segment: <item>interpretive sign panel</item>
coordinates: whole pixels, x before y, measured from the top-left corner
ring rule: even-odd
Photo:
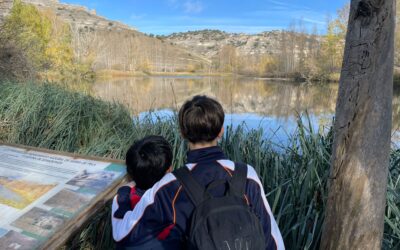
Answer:
[[[78,224],[82,224],[84,219],[89,217],[97,203],[103,201],[112,195],[116,188],[122,181],[125,175],[125,167],[122,162],[95,158],[88,158],[80,156],[63,154],[62,153],[11,145],[0,144],[0,248],[20,250],[54,247],[66,240],[66,235],[71,234],[76,229]],[[63,235],[63,241],[56,235]]]

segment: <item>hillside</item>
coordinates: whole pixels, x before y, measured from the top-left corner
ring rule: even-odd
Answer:
[[[189,50],[205,56],[208,58],[212,58],[218,55],[223,47],[227,45],[230,45],[236,48],[236,52],[240,55],[248,56],[250,55],[273,54],[279,53],[280,43],[283,33],[282,31],[263,32],[258,34],[230,33],[218,30],[202,30],[198,31],[192,31],[181,33],[174,33],[170,35],[160,37],[164,40],[183,47]]]
[[[67,70],[63,70],[65,60],[60,55],[59,50],[66,47],[62,42],[68,39],[68,35],[63,34],[65,39],[58,39],[61,34],[54,34],[52,44],[47,44],[48,39],[43,39],[39,31],[37,35],[39,42],[46,44],[44,52],[51,55],[50,59],[38,57],[36,65],[58,65],[61,72],[77,72],[86,71],[87,67],[95,71],[124,71],[154,73],[159,72],[188,72],[229,73],[253,76],[280,77],[290,77],[315,80],[332,79],[340,71],[344,41],[343,35],[335,33],[340,28],[333,28],[335,32],[330,35],[332,40],[328,41],[323,37],[304,33],[302,26],[294,27],[287,31],[272,31],[255,34],[231,33],[215,30],[205,30],[180,33],[175,33],[168,36],[148,36],[124,24],[106,19],[97,15],[95,11],[79,6],[63,4],[55,0],[17,0],[35,5],[52,23],[53,33],[57,32],[60,21],[68,24],[72,39],[73,56],[76,62],[71,63]],[[8,40],[12,40],[19,35],[10,28]],[[65,57],[71,57],[71,53],[64,49]],[[30,48],[26,44],[20,51],[25,51]],[[73,69],[77,62],[82,66],[77,69]],[[18,27],[18,17],[14,23]],[[8,61],[7,53],[3,58]],[[36,20],[40,26],[44,23]],[[7,4],[3,2],[3,6],[7,8]],[[23,35],[20,40],[28,37]],[[4,9],[0,16],[4,16]],[[35,32],[35,27],[30,28]],[[59,45],[50,47],[54,44]]]
[[[337,18],[329,22],[327,28],[327,34],[323,35],[304,34],[304,28],[294,26],[287,30],[280,30],[264,32],[256,34],[230,33],[218,30],[204,30],[175,33],[165,36],[160,36],[160,38],[172,44],[181,46],[190,51],[192,51],[213,60],[214,64],[218,64],[222,57],[226,57],[226,48],[230,48],[233,53],[239,60],[244,61],[238,66],[239,71],[244,69],[247,65],[251,65],[253,71],[260,67],[269,71],[284,72],[288,73],[292,72],[299,73],[307,78],[313,78],[313,75],[320,77],[324,75],[335,74],[339,74],[341,66],[344,47],[344,40],[346,32],[347,20],[349,5],[345,5],[343,8],[339,9]],[[396,18],[395,61],[395,73],[400,76],[400,18]],[[400,3],[398,0],[397,5],[397,16],[400,17]],[[262,61],[263,60],[267,61],[258,65],[253,61]],[[274,64],[274,67],[268,66],[268,64]],[[329,61],[333,62],[329,65]]]
[[[187,72],[206,73],[230,73],[250,76],[273,77],[290,77],[300,80],[338,80],[342,63],[348,11],[348,4],[338,11],[338,17],[327,24],[327,34],[321,35],[306,33],[301,23],[287,30],[262,32],[257,34],[232,33],[216,30],[205,30],[176,33],[166,36],[147,36],[134,28],[119,22],[109,20],[96,14],[96,11],[80,6],[61,3],[57,0],[16,0],[31,4],[51,23],[49,28],[47,23],[42,21],[42,16],[25,20],[25,24],[31,29],[22,29],[13,32],[14,28],[20,26],[18,16],[14,17],[14,26],[9,29],[4,39],[3,54],[0,50],[0,72],[10,72],[9,65],[13,65],[23,74],[33,68],[32,72],[38,71],[50,76],[59,72],[69,79],[73,75],[90,75],[91,71],[117,73],[122,72],[167,73]],[[31,47],[32,41],[25,41],[35,30],[36,24],[51,30],[51,37],[44,37],[47,33],[36,32],[36,41],[32,44],[38,44],[38,49]],[[2,0],[0,4],[0,22],[4,20],[12,5],[12,0]],[[396,50],[395,65],[398,72],[400,57]],[[40,49],[41,51],[32,62],[29,56]],[[9,51],[17,51],[11,59]],[[66,23],[69,31],[63,30]],[[396,38],[397,48],[400,40]],[[22,31],[28,34],[19,35]],[[31,25],[31,21],[37,23]]]
[[[55,20],[56,19],[69,24],[72,37],[72,45],[77,61],[90,64],[93,70],[97,71],[104,70],[138,71],[149,72],[172,72],[201,70],[209,62],[201,57],[195,55],[179,47],[146,35],[129,26],[116,21],[112,21],[97,15],[95,10],[90,10],[85,7],[60,3],[58,0],[21,0],[25,3],[32,4],[43,13]],[[12,0],[3,0],[0,4],[0,22],[12,6]]]
[[[184,47],[186,49],[194,52],[212,60],[214,70],[222,72],[234,72],[246,75],[256,75],[285,76],[292,75],[299,72],[308,72],[309,70],[301,66],[305,64],[305,59],[313,60],[321,46],[322,37],[314,35],[303,33],[296,30],[288,31],[269,31],[256,34],[234,33],[228,33],[223,31],[207,30],[183,32],[185,33],[176,33],[166,36],[160,36],[161,39],[172,44]]]

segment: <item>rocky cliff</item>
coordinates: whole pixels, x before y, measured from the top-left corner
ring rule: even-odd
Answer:
[[[321,45],[322,38],[316,35],[309,34],[293,31],[269,31],[256,34],[234,33],[229,33],[217,30],[201,30],[181,33],[174,33],[170,35],[158,37],[162,40],[172,44],[177,45],[201,55],[212,61],[215,70],[222,72],[235,72],[245,75],[286,76],[284,77],[298,75],[298,72],[309,72],[309,70],[304,70],[304,63],[307,58],[312,61]]]
[[[1,0],[0,3],[0,23],[4,20],[5,16],[9,13],[10,9],[12,8],[13,0]]]
[[[163,36],[162,39],[190,50],[205,56],[211,58],[218,54],[222,47],[226,45],[230,45],[236,48],[238,53],[241,55],[251,55],[270,54],[277,53],[279,49],[279,41],[281,37],[281,31],[274,31],[261,33],[252,35],[240,33],[229,33],[217,30],[202,30],[198,31],[193,31],[181,33],[174,33],[168,36]]]
[[[233,46],[238,54],[242,56],[260,55],[267,54],[277,54],[282,52],[283,40],[287,43],[292,42],[294,43],[295,47],[299,48],[299,43],[304,41],[307,46],[315,37],[308,35],[284,31],[272,31],[255,34],[233,33],[229,33],[218,30],[201,30],[199,31],[192,31],[180,33],[176,33],[166,36],[161,36],[160,38],[173,44],[181,46],[189,50],[211,58],[217,55],[225,45],[229,45]],[[301,35],[303,37],[299,39]],[[307,50],[306,45],[305,48]]]
[[[75,27],[81,28],[88,27],[95,29],[118,30],[136,30],[128,25],[123,24],[119,22],[109,20],[96,14],[96,10],[90,10],[83,6],[60,3],[58,0],[23,0],[23,2],[35,5],[40,9],[50,9],[54,11],[58,17],[68,22]]]

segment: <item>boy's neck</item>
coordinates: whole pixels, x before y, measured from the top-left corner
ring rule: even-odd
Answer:
[[[218,140],[216,138],[216,140],[209,142],[205,142],[193,143],[189,142],[189,149],[191,150],[195,150],[205,148],[217,146],[217,144]]]

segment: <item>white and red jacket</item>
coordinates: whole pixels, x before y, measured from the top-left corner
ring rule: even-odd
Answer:
[[[188,223],[194,207],[183,190],[181,185],[171,172],[165,176],[150,189],[146,191],[132,211],[131,208],[130,189],[119,193],[114,199],[112,207],[112,223],[114,240],[118,242],[118,248],[132,249],[184,249],[182,243],[188,233],[189,227]],[[249,204],[260,219],[264,230],[266,245],[268,250],[285,250],[281,234],[265,196],[265,192],[257,174],[253,167],[248,166],[246,190],[246,198]],[[194,178],[201,184],[206,186],[215,180],[230,178],[235,164],[226,158],[220,147],[211,147],[188,152],[187,159],[188,163],[185,167],[189,168]],[[225,191],[223,186],[212,190],[213,196],[222,196]],[[151,245],[153,247],[142,247]]]

